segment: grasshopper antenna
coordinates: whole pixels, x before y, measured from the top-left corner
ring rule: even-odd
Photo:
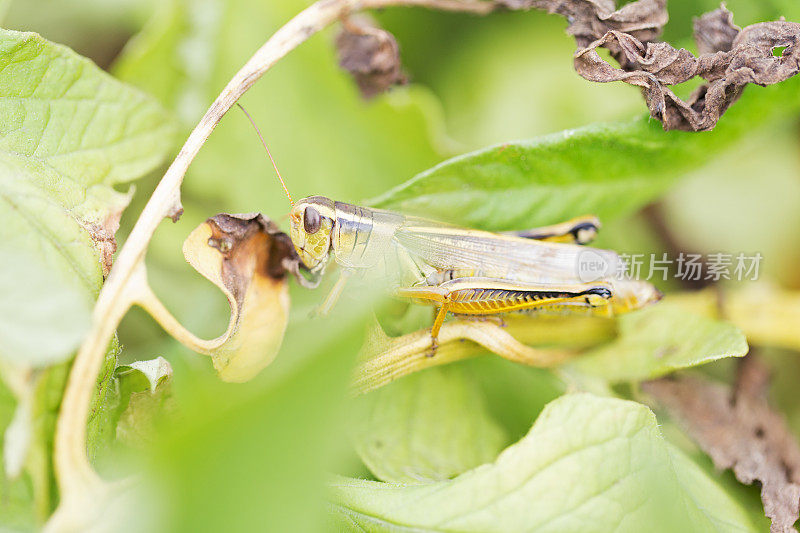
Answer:
[[[290,204],[295,205],[290,194],[280,173],[268,147],[257,125],[245,108],[237,101],[237,106],[241,109],[248,119],[255,130],[262,144],[266,151],[282,187],[290,202]]]

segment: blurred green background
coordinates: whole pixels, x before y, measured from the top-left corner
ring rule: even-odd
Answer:
[[[529,138],[601,121],[624,121],[647,112],[638,90],[621,84],[591,84],[572,71],[573,40],[564,33],[565,20],[539,12],[498,13],[485,18],[415,9],[389,9],[375,15],[398,39],[410,84],[365,103],[353,83],[337,66],[332,30],[324,31],[282,61],[241,100],[263,132],[294,198],[319,194],[354,203],[373,197],[450,156],[500,142]],[[369,476],[345,444],[342,428],[347,407],[341,398],[362,329],[356,302],[346,296],[343,305],[357,308],[336,332],[305,319],[323,292],[310,293],[293,287],[293,318],[284,348],[274,365],[247,386],[218,384],[208,361],[182,348],[140,311],[132,310],[119,330],[123,362],[165,356],[175,368],[175,395],[183,405],[181,428],[165,431],[151,456],[169,500],[168,530],[250,529],[268,522],[272,531],[316,530],[324,522],[324,470]],[[7,28],[35,31],[90,58],[119,77],[156,95],[185,126],[175,149],[228,80],[269,35],[310,2],[301,0],[17,0],[3,4]],[[800,288],[800,120],[790,112],[757,127],[742,140],[693,171],[659,203],[660,215],[682,249],[700,252],[762,252],[764,277],[786,288]],[[196,225],[217,212],[261,212],[282,224],[289,207],[257,138],[244,116],[235,110],[224,118],[193,164],[182,189],[185,212],[179,224],[162,223],[146,257],[152,285],[174,314],[194,333],[210,339],[227,326],[228,308],[222,295],[184,263],[180,243]],[[479,379],[491,409],[507,433],[507,444],[522,435],[543,405],[563,391],[549,374],[486,358],[462,364]],[[625,252],[658,252],[667,246],[646,215],[639,214],[605,225],[599,244]],[[670,0],[665,39],[693,50],[691,18],[719,6],[712,0]],[[800,21],[800,5],[790,0],[732,0],[726,3],[740,26],[783,16]],[[161,174],[137,182],[134,200],[124,215],[119,239],[123,241]],[[800,429],[800,411],[783,403],[796,431]],[[796,363],[780,378],[787,383],[800,377]]]

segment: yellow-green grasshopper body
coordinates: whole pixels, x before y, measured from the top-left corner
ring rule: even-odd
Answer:
[[[470,315],[493,315],[510,312],[539,310],[580,311],[609,316],[631,311],[658,300],[661,294],[649,283],[629,279],[619,275],[623,265],[615,252],[582,246],[594,236],[599,225],[594,217],[584,217],[558,225],[514,234],[500,234],[457,227],[421,218],[342,203],[318,195],[297,201],[290,214],[290,236],[300,258],[313,275],[321,276],[332,258],[344,274],[323,307],[330,307],[337,298],[347,277],[356,273],[383,281],[396,295],[440,307],[431,332],[434,343],[447,312]]]

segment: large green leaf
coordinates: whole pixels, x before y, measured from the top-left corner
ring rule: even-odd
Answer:
[[[471,373],[461,365],[454,364],[413,374],[359,398],[355,416],[353,437],[356,451],[376,477],[384,481],[415,483],[448,479],[478,465],[493,460],[506,443],[506,435],[487,411],[482,392]]]
[[[574,393],[549,404],[526,437],[503,452],[494,463],[481,466],[452,480],[419,486],[405,486],[352,479],[336,481],[332,488],[336,511],[349,530],[384,531],[547,531],[559,532],[656,531],[754,531],[745,512],[710,478],[680,452],[665,441],[650,410],[638,403]]]
[[[22,365],[45,366],[51,362],[58,361],[77,347],[89,325],[90,307],[82,288],[71,285],[53,277],[52,273],[37,255],[26,250],[13,250],[0,243],[0,263],[2,271],[0,278],[0,293],[3,297],[0,301],[0,359]]]
[[[109,266],[119,217],[129,198],[111,188],[114,184],[130,181],[153,169],[164,160],[175,130],[171,119],[159,105],[138,90],[126,87],[65,47],[50,43],[35,34],[1,30],[0,35],[0,147],[0,240],[5,250],[19,254],[17,260],[0,262],[0,272],[7,283],[16,283],[13,301],[3,303],[18,311],[16,326],[5,320],[6,325],[26,337],[12,345],[4,341],[0,348],[0,356],[36,365],[67,358],[87,326],[87,310],[103,281],[103,270]],[[31,257],[28,275],[20,277],[18,261]],[[42,329],[36,334],[30,334],[36,327],[37,318]],[[17,327],[24,318],[26,332]],[[58,335],[45,335],[58,329]]]
[[[549,135],[529,141],[506,143],[460,156],[438,165],[370,202],[375,207],[396,210],[489,230],[511,230],[553,223],[586,213],[594,213],[602,219],[611,219],[634,211],[660,195],[688,170],[702,165],[741,138],[743,134],[778,117],[796,111],[800,105],[796,96],[800,80],[792,79],[781,85],[767,88],[750,87],[711,133],[664,132],[657,121],[642,119],[619,123],[593,125]]]
[[[665,375],[678,369],[691,367],[728,357],[743,357],[749,351],[744,333],[732,324],[699,315],[678,304],[666,300],[650,308],[626,315],[619,318],[619,336],[612,342],[602,345],[567,363],[566,367],[612,381],[633,381],[651,379]]]
[[[14,455],[15,468],[2,474],[3,494],[11,495],[0,507],[2,522],[27,527],[43,521],[57,502],[50,458],[55,421],[69,366],[64,361],[73,352],[88,327],[89,310],[110,265],[118,219],[130,196],[113,190],[115,184],[131,181],[161,164],[170,148],[175,130],[173,120],[154,100],[108,76],[86,59],[35,34],[0,30],[0,242],[0,271],[5,299],[0,307],[0,376],[13,393],[13,401],[3,398],[3,415],[0,419],[3,451]],[[117,345],[113,340],[105,362],[112,370],[116,363]],[[102,398],[108,375],[100,375],[95,402]],[[101,430],[94,415],[88,425],[91,436]]]
[[[81,204],[84,199],[76,190],[77,185],[85,188],[97,184],[111,185],[138,178],[162,162],[173,139],[174,127],[164,109],[142,92],[128,87],[103,72],[87,59],[81,57],[67,48],[47,41],[35,34],[4,30],[0,35],[0,87],[4,120],[2,124],[0,147],[4,160],[9,160],[23,168],[32,163],[41,163],[58,173],[67,183],[61,184],[39,183],[48,192],[61,194],[58,198],[71,207]]]

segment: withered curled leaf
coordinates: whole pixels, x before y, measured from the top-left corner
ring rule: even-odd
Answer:
[[[249,380],[273,360],[279,350],[288,321],[289,303],[287,272],[296,271],[299,262],[290,239],[272,222],[259,214],[232,215],[222,214],[210,218],[194,230],[184,242],[183,250],[186,260],[200,273],[220,288],[228,299],[231,309],[231,316],[227,332],[213,341],[201,341],[192,348],[211,355],[215,369],[224,381],[239,382]]]
[[[731,50],[702,54],[696,57],[685,49],[676,49],[666,43],[643,43],[629,34],[611,31],[575,54],[575,69],[587,80],[600,82],[621,81],[642,87],[651,116],[662,121],[665,129],[700,131],[712,129],[729,106],[736,101],[747,84],[752,83],[764,86],[781,82],[797,74],[800,69],[800,24],[789,22],[771,22],[752,25],[743,30],[736,36]],[[708,83],[700,87],[684,102],[667,87],[687,81],[697,76],[704,78]],[[634,68],[615,68],[602,59],[596,50],[601,47],[621,50],[627,64]],[[786,46],[782,57],[773,56],[773,49]]]
[[[666,0],[639,0],[625,4],[618,10],[614,0],[498,0],[498,4],[509,9],[529,9],[533,8],[564,16],[569,24],[567,33],[575,37],[578,48],[585,47],[611,30],[625,32],[643,41],[650,41],[659,36],[668,19],[666,8]],[[615,50],[611,49],[613,55]]]
[[[575,70],[585,79],[596,82],[620,81],[641,87],[651,116],[662,121],[665,130],[705,131],[713,129],[722,115],[739,97],[747,84],[770,85],[784,81],[800,72],[800,24],[783,21],[760,23],[741,29],[733,23],[733,15],[723,6],[697,19],[694,25],[694,34],[700,55],[696,56],[684,49],[677,49],[664,42],[655,42],[668,18],[665,0],[640,0],[628,3],[617,9],[615,0],[497,0],[496,5],[510,9],[540,9],[564,16],[569,22],[567,32],[575,37],[577,48],[574,59]],[[708,82],[697,88],[687,100],[680,99],[669,87],[689,80],[698,76]],[[619,66],[612,66],[598,54],[599,47],[608,50]],[[781,48],[782,54],[772,53]]]
[[[704,54],[729,51],[733,48],[733,44],[741,29],[733,23],[733,14],[723,5],[718,9],[703,15],[694,21],[694,37],[697,44],[699,53]]]
[[[393,35],[377,26],[374,22],[363,15],[346,19],[342,24],[342,28],[336,39],[336,45],[339,55],[339,65],[353,75],[364,98],[371,98],[389,89],[392,85],[405,83],[406,79],[402,71],[398,44]]]
[[[644,390],[651,395],[684,425],[689,434],[710,457],[718,468],[725,469],[732,468],[737,478],[748,485],[758,480],[761,484],[761,496],[766,516],[772,520],[771,532],[795,532],[793,525],[800,515],[800,449],[781,415],[771,408],[767,402],[768,374],[763,365],[752,355],[741,361],[736,389],[691,376],[684,376],[677,379],[667,378],[643,384]]]

